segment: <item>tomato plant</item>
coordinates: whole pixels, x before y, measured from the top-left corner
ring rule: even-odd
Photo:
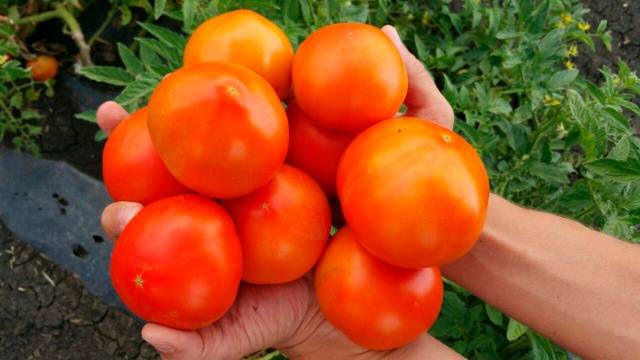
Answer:
[[[295,102],[288,105],[287,110],[290,132],[290,140],[287,161],[291,164],[301,169],[314,178],[322,187],[329,196],[336,195],[335,182],[338,164],[344,151],[355,135],[345,132],[321,128],[313,124]]]
[[[48,55],[37,55],[35,58],[31,59],[26,62],[26,68],[31,70],[31,75],[34,81],[45,81],[51,79],[55,77],[58,71],[58,64],[57,60],[53,57]]]
[[[295,97],[300,106],[318,126],[347,131],[359,131],[376,122],[393,117],[403,103],[408,88],[408,77],[401,57],[394,45],[381,30],[371,25],[354,23],[340,23],[326,26],[312,33],[300,46],[293,59],[292,76]]]
[[[103,170],[103,179],[108,192],[115,201],[132,201],[147,204],[162,198],[190,192],[174,178],[164,164],[152,144],[147,125],[147,108],[145,107],[135,112],[116,127],[109,137],[104,147],[102,164]]]
[[[443,299],[443,287],[439,269],[435,267],[418,269],[401,268],[383,262],[365,250],[356,239],[353,230],[344,226],[333,238],[317,267],[315,277],[315,285],[318,302],[323,313],[329,322],[354,342],[368,349],[383,350],[399,347],[407,344],[428,330],[437,318]]]
[[[264,79],[243,67],[227,63],[209,62],[183,67],[163,79],[152,94],[149,104],[148,121],[151,138],[159,154],[173,175],[184,185],[205,195],[216,198],[230,198],[247,194],[268,182],[283,163],[286,156],[288,143],[288,126],[285,112],[275,92]]]
[[[225,201],[224,205],[229,211],[235,223],[243,249],[244,265],[243,280],[254,284],[275,284],[288,282],[300,278],[314,266],[321,254],[329,237],[331,222],[331,214],[328,200],[320,187],[310,176],[292,166],[284,165],[269,183],[256,191],[243,197]]]
[[[112,282],[117,293],[129,309],[144,320],[180,329],[196,329],[208,325],[222,316],[234,302],[241,278],[242,268],[241,247],[231,218],[221,206],[210,200],[193,195],[181,195],[160,200],[147,206],[131,220],[117,241],[112,254],[110,269]]]
[[[241,9],[233,11],[214,17],[198,26],[192,34],[184,50],[184,66],[207,61],[220,61],[229,62],[245,66],[267,80],[272,86],[281,99],[286,98],[289,92],[290,84],[290,74],[293,55],[293,48],[287,37],[279,27],[263,16],[253,11]]]
[[[399,118],[379,123],[361,133],[347,148],[340,163],[337,178],[337,187],[345,218],[364,247],[381,259],[398,266],[414,267],[438,266],[452,261],[462,256],[474,245],[484,225],[489,193],[489,182],[482,162],[473,147],[457,134],[436,124],[417,118]]]

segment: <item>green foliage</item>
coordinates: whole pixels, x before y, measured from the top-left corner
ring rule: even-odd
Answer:
[[[38,154],[39,150],[37,139],[42,134],[41,115],[32,106],[33,102],[39,99],[43,90],[49,96],[53,95],[52,80],[44,83],[36,83],[31,80],[31,74],[29,70],[24,68],[20,61],[13,59],[19,55],[19,46],[14,38],[15,32],[13,27],[5,23],[0,22],[0,142],[9,139],[11,143],[16,149]]]
[[[270,18],[283,28],[296,48],[311,31],[329,23],[345,21],[369,22],[375,25],[394,24],[407,45],[425,64],[433,74],[456,113],[456,130],[472,143],[481,155],[491,178],[492,191],[523,205],[565,215],[625,240],[640,242],[637,225],[640,221],[640,142],[631,125],[630,114],[640,115],[640,108],[633,103],[640,97],[640,80],[624,62],[620,61],[615,72],[606,68],[601,70],[603,81],[598,85],[582,77],[571,59],[579,55],[578,45],[593,50],[598,41],[610,50],[611,40],[604,20],[594,29],[582,19],[587,11],[575,0],[442,0],[376,1],[312,0],[174,1],[154,2],[153,17],[174,19],[183,33],[179,34],[153,24],[141,24],[151,36],[135,39],[139,46],[136,54],[120,43],[118,48],[124,68],[98,67],[84,70],[85,75],[95,80],[126,86],[116,100],[130,111],[145,104],[152,89],[165,74],[179,67],[186,34],[210,16],[237,8],[251,8]],[[510,319],[454,283],[447,281],[443,310],[431,333],[464,355],[474,359],[568,359],[567,353],[514,319]],[[251,357],[257,359],[277,355],[269,353]]]

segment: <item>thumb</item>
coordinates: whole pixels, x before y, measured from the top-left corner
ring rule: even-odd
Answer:
[[[198,331],[185,331],[171,328],[155,324],[149,323],[144,326],[142,330],[142,338],[156,349],[161,356],[163,360],[201,359],[204,352],[204,346],[202,338]]]
[[[430,120],[440,125],[449,129],[453,129],[454,115],[452,108],[446,99],[438,89],[431,75],[419,59],[414,56],[405,46],[395,28],[389,25],[385,25],[381,29],[394,44],[398,50],[406,67],[409,80],[408,90],[405,101],[407,108],[406,116],[414,116]]]

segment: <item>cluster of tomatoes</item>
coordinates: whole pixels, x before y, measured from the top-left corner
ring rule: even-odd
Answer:
[[[424,119],[395,117],[407,94],[408,76],[399,52],[381,30],[370,25],[346,23],[325,26],[309,36],[295,53],[285,34],[268,19],[245,9],[211,18],[194,31],[184,50],[184,66],[164,78],[153,92],[147,107],[135,112],[115,129],[104,148],[104,180],[113,199],[141,202],[146,205],[127,226],[116,243],[111,260],[111,281],[128,308],[145,320],[181,329],[199,329],[219,319],[233,305],[241,281],[254,284],[281,284],[301,278],[315,267],[315,286],[318,303],[327,320],[356,343],[371,349],[388,349],[405,345],[427,330],[438,316],[444,292],[438,266],[459,258],[473,246],[483,226],[488,198],[488,180],[482,163],[474,149],[457,134]],[[329,199],[338,196],[346,223],[329,242],[332,219]]]

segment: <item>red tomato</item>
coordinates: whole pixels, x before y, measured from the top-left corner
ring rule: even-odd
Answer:
[[[115,244],[111,259],[110,269],[113,286],[122,300],[129,309],[144,320],[180,329],[197,329],[208,325],[221,317],[231,306],[235,300],[242,273],[242,262],[241,247],[231,219],[225,210],[213,201],[193,195],[183,195],[160,200],[146,207],[131,220]]]
[[[138,110],[117,126],[106,142],[103,152],[103,176],[106,188],[114,201],[130,201],[148,204],[159,199],[190,192],[174,178],[164,164],[153,146],[147,127],[147,107]]]
[[[331,215],[328,201],[319,185],[310,177],[294,167],[284,165],[268,184],[247,196],[225,201],[224,205],[229,211],[236,225],[243,250],[244,264],[243,280],[255,284],[279,284],[295,280],[301,277],[313,267],[321,255],[329,235],[331,224]]]
[[[173,175],[185,186],[207,196],[215,198],[230,198],[245,195],[266,184],[282,165],[286,156],[288,143],[288,126],[285,112],[276,94],[264,79],[243,67],[227,63],[210,62],[183,67],[163,79],[153,93],[149,102],[148,124],[151,138],[159,154]]]
[[[186,45],[184,53],[184,66],[201,62],[214,61],[229,62],[244,66],[266,79],[273,87],[282,100],[289,94],[291,64],[293,56],[293,48],[286,35],[277,25],[255,12],[243,9],[229,12],[215,17],[203,23],[195,29]]]
[[[27,61],[26,68],[31,70],[31,75],[34,81],[45,81],[51,79],[55,77],[58,71],[58,64],[57,60],[53,57],[48,55],[39,55],[34,58]]]
[[[293,59],[292,78],[296,101],[316,125],[326,128],[348,131],[359,131],[377,122],[393,117],[403,103],[408,87],[408,78],[402,58],[392,42],[381,30],[370,25],[355,23],[344,23],[325,26],[311,34],[300,46]]]
[[[315,280],[316,293],[320,309],[330,323],[345,334],[350,340],[359,345],[372,350],[386,350],[406,345],[428,330],[437,319],[443,299],[443,285],[438,268],[411,269],[396,267],[380,260],[369,253],[359,244],[350,228],[344,227],[334,236],[316,269]]]
[[[488,203],[489,184],[486,172],[481,160],[472,146],[456,133],[425,120],[414,118],[398,118],[377,124],[361,133],[348,147],[340,162],[337,178],[337,189],[346,221],[356,234],[364,247],[381,259],[394,265],[414,268],[443,265],[457,259],[469,251],[478,238],[483,227]]]
[[[330,197],[336,194],[335,182],[338,164],[344,151],[355,135],[349,133],[321,128],[314,125],[296,104],[292,103],[287,108],[287,114],[289,121],[290,135],[289,149],[287,161],[313,177],[321,186]]]

